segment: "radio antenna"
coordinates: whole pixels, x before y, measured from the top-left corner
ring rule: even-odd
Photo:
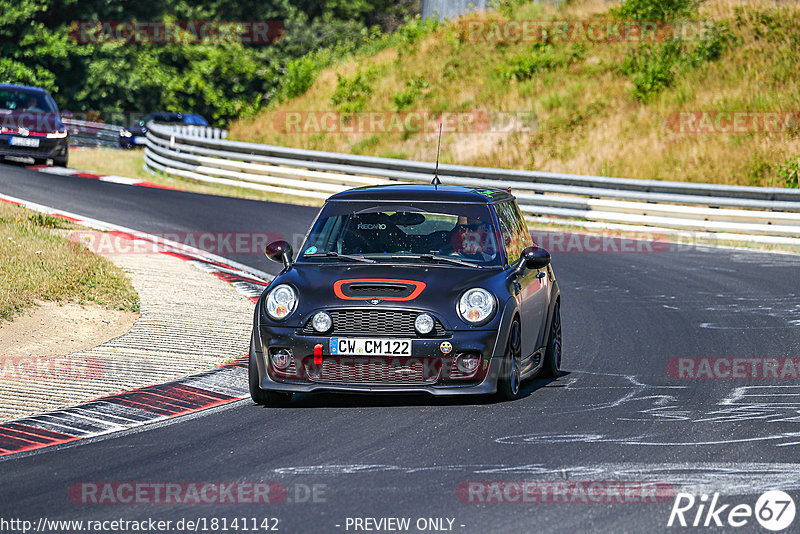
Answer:
[[[441,142],[442,124],[440,123],[439,131],[439,135],[437,148],[437,152],[434,177],[431,183],[434,185],[436,190],[438,190],[438,186],[442,183],[441,182],[438,176],[439,158]]]

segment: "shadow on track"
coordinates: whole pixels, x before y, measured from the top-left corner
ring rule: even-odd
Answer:
[[[525,381],[521,385],[519,398],[514,401],[504,401],[499,399],[494,395],[481,395],[438,397],[427,394],[361,393],[326,392],[295,394],[290,404],[282,408],[264,407],[268,409],[279,409],[294,408],[298,409],[319,408],[360,408],[383,407],[438,406],[473,406],[510,403],[517,402],[528,397],[541,388],[546,387],[564,387],[566,383],[555,383],[558,379],[566,377],[571,373],[562,370],[558,378],[538,379],[530,379]]]

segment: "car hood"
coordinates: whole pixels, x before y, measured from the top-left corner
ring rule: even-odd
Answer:
[[[300,320],[307,318],[309,314],[321,308],[336,307],[371,306],[370,297],[347,299],[342,298],[341,285],[337,296],[336,282],[359,280],[407,281],[424,284],[424,289],[410,300],[396,300],[378,297],[380,302],[374,305],[385,307],[427,310],[442,315],[450,316],[455,309],[455,303],[463,291],[472,287],[483,287],[500,297],[506,276],[501,268],[479,269],[437,264],[392,265],[384,264],[338,264],[334,263],[316,264],[296,264],[288,271],[278,275],[271,285],[289,284],[297,288],[299,301],[295,316]]]

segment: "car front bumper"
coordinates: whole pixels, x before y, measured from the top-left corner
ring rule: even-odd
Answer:
[[[255,348],[260,387],[265,390],[296,392],[334,391],[364,393],[426,393],[438,396],[490,394],[496,391],[498,373],[505,346],[505,338],[495,330],[452,331],[447,337],[413,338],[411,356],[402,358],[367,356],[337,356],[330,354],[330,336],[298,335],[297,329],[262,325],[256,329]],[[280,371],[273,366],[269,356],[270,350],[291,349],[293,363],[288,370]],[[480,355],[481,360],[475,373],[471,375],[457,368],[456,357]],[[322,345],[323,354],[315,360],[314,353],[317,345]],[[452,351],[444,353],[441,346],[446,342],[452,346]],[[345,336],[349,338],[370,336]]]
[[[29,147],[15,146],[10,144],[10,139],[14,136],[3,133],[0,137],[0,156],[21,157],[40,159],[63,159],[67,157],[68,147],[68,138],[59,138],[31,137],[39,140],[39,147]]]

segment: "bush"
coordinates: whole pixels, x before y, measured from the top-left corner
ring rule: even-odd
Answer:
[[[398,111],[407,107],[414,103],[421,95],[423,90],[428,88],[429,86],[428,82],[419,76],[417,79],[406,81],[406,87],[404,90],[394,94],[393,99],[395,106]]]
[[[778,169],[777,174],[778,178],[782,181],[785,187],[794,188],[800,188],[800,156],[788,160]]]
[[[726,26],[708,22],[704,24],[702,36],[695,47],[691,52],[690,61],[696,65],[716,60],[721,56],[727,45],[732,39],[727,27]]]
[[[690,68],[697,68],[720,57],[731,38],[726,27],[709,23],[705,23],[702,35],[693,47],[678,37],[659,44],[642,44],[637,48],[630,50],[622,64],[622,71],[630,77],[634,85],[634,96],[640,100],[646,101],[673,84],[675,78],[680,72]]]
[[[577,46],[562,48],[557,48],[551,44],[537,41],[528,53],[522,55],[514,56],[498,69],[501,76],[507,80],[522,81],[532,78],[538,71],[549,70],[569,65],[583,59],[585,52],[584,48]]]
[[[300,58],[290,61],[287,65],[285,74],[281,81],[280,90],[280,95],[281,99],[292,99],[305,93],[313,84],[319,71],[322,67],[313,55],[309,54]]]
[[[399,42],[398,44],[403,48],[413,49],[421,38],[431,33],[440,26],[440,22],[434,18],[423,20],[418,15],[407,20],[405,24],[401,26],[397,29],[396,37]]]
[[[369,76],[364,73],[360,72],[352,77],[345,77],[338,75],[337,85],[332,95],[330,100],[337,110],[346,113],[352,113],[362,111],[366,103],[366,99],[373,92]]]
[[[676,72],[676,68],[682,54],[682,42],[678,40],[670,40],[665,43],[656,45],[644,44],[638,48],[630,51],[623,63],[622,70],[630,76],[634,85],[634,95],[642,101],[647,101],[655,94],[672,85]]]
[[[696,11],[699,0],[623,0],[618,8],[612,8],[610,11],[612,15],[620,19],[625,19],[643,21],[670,21],[682,18],[691,17]]]

